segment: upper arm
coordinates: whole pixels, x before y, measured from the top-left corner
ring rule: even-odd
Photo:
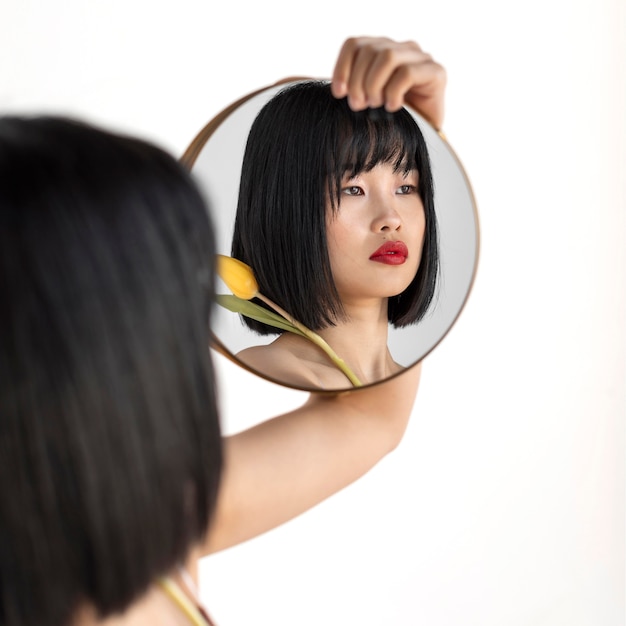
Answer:
[[[351,483],[369,470],[399,442],[406,427],[419,381],[419,366],[389,381],[353,392],[332,396],[313,395],[302,407],[224,439],[225,464],[215,514],[201,554],[219,551],[265,532],[295,517]]]

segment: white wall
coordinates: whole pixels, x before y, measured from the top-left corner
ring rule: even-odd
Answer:
[[[229,2],[123,0],[2,0],[0,7],[0,111],[67,112],[156,141],[178,156],[208,119],[244,93],[291,74],[328,75],[340,44],[349,35],[369,34],[416,39],[449,69],[445,133],[468,171],[480,208],[482,239],[479,275],[462,319],[427,360],[412,422],[401,446],[359,482],[284,527],[202,562],[202,597],[221,626],[291,625],[566,626],[616,626],[624,624],[624,417],[626,413],[625,199],[626,23],[624,3],[618,0],[527,0],[521,3],[453,0],[370,2]],[[232,431],[304,401],[305,395],[270,385],[219,359],[226,430]]]

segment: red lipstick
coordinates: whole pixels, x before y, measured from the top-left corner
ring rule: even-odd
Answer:
[[[369,259],[376,262],[392,265],[400,265],[404,263],[408,256],[408,247],[401,241],[387,241],[371,255]]]

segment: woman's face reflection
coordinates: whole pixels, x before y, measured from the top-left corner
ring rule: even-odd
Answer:
[[[333,278],[343,305],[373,298],[385,298],[397,295],[405,290],[416,275],[420,263],[425,227],[425,217],[423,204],[418,192],[419,173],[414,168],[407,172],[394,168],[393,164],[380,163],[368,171],[364,171],[351,178],[347,173],[342,179],[338,205],[334,208],[327,202],[327,230],[328,250]]]

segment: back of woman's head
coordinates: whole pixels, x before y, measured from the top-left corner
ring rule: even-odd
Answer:
[[[417,169],[419,173],[418,191],[424,206],[426,225],[420,266],[414,279],[403,293],[388,300],[388,321],[399,327],[414,323],[424,316],[434,295],[438,269],[437,223],[435,214],[432,176],[426,142],[413,116],[405,108],[392,114],[377,108],[354,113],[345,100],[334,98],[326,81],[309,80],[290,85],[279,92],[265,105],[256,118],[249,134],[244,156],[232,250],[232,255],[253,267],[261,292],[311,329],[319,329],[333,324],[343,316],[343,308],[332,277],[326,237],[326,208],[329,198],[335,211],[339,209],[341,179],[346,174],[353,176],[371,169],[380,163],[389,163],[399,170]],[[277,334],[277,329],[244,317],[244,323],[260,334]]]
[[[60,118],[0,118],[0,625],[65,624],[79,604],[92,604],[101,616],[123,610],[158,577],[177,565],[205,532],[215,500],[221,465],[221,444],[208,343],[212,283],[213,235],[203,201],[186,171],[169,155],[149,144]]]

